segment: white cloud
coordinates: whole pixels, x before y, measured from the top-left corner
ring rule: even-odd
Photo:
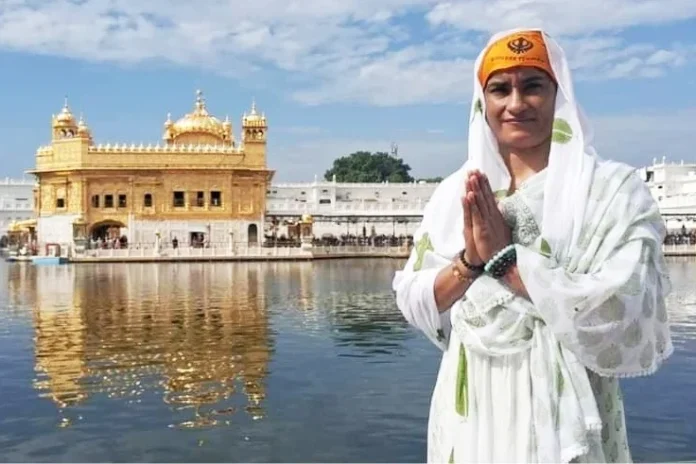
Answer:
[[[432,25],[450,25],[463,30],[474,30],[490,32],[517,27],[542,27],[555,35],[577,35],[609,31],[639,25],[657,25],[696,17],[696,3],[691,0],[522,0],[516,1],[502,0],[469,0],[438,3],[426,16]]]
[[[694,138],[693,129],[696,124],[696,109],[665,113],[649,113],[625,115],[612,115],[590,116],[592,125],[595,129],[595,146],[601,157],[625,162],[637,167],[652,163],[652,159],[666,156],[668,160],[693,160],[692,142]],[[310,181],[316,174],[320,179],[336,158],[358,150],[389,151],[392,139],[386,138],[323,138],[273,146],[268,166],[278,171],[276,181]],[[399,154],[412,168],[411,174],[415,177],[445,176],[459,168],[467,156],[467,138],[444,137],[440,134],[430,134],[425,133],[398,139]]]
[[[696,17],[696,2],[690,0],[475,0],[443,2],[438,0],[256,0],[252,3],[232,0],[5,0],[0,3],[0,48],[101,62],[134,63],[162,60],[181,66],[206,68],[228,76],[245,76],[257,72],[281,71],[289,87],[288,92],[301,103],[354,102],[385,106],[460,101],[469,94],[472,60],[484,37],[494,30],[521,25],[541,25],[560,35],[579,79],[657,78],[695,55],[692,45],[659,46],[651,41],[627,41],[619,29],[645,25],[655,25]],[[412,19],[421,17],[430,27],[414,27]]]

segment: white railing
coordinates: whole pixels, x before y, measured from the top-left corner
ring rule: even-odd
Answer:
[[[416,187],[424,189],[433,189],[439,184],[435,183],[419,183],[418,181],[408,182],[403,182],[391,183],[387,181],[382,182],[368,183],[338,182],[336,181],[317,180],[309,182],[292,182],[276,183],[272,184],[272,188],[279,189],[300,189],[323,188],[346,188],[350,189],[357,188],[367,188],[372,189],[381,187],[406,188],[410,189]]]
[[[36,183],[36,181],[32,179],[20,178],[13,179],[13,178],[6,177],[6,178],[0,180],[0,186],[34,186]]]
[[[312,247],[311,252],[313,256],[332,255],[350,255],[361,256],[366,255],[370,256],[389,255],[404,254],[410,252],[410,247],[406,245],[402,246],[386,246],[378,247],[366,245],[367,246],[318,246]]]
[[[340,202],[332,204],[322,204],[295,202],[286,202],[268,201],[266,207],[266,215],[309,213],[313,215],[349,215],[362,216],[415,215],[422,215],[425,206],[427,202],[418,200],[419,201],[399,202],[378,202],[362,201]]]
[[[668,256],[671,255],[689,255],[696,256],[696,244],[666,244],[662,246],[663,253]]]
[[[410,250],[408,246],[313,246],[308,248],[288,247],[236,246],[215,246],[199,248],[185,246],[176,248],[162,247],[158,250],[153,244],[139,244],[139,246],[131,246],[127,248],[97,249],[89,249],[74,253],[74,257],[78,258],[135,259],[139,258],[175,260],[179,257],[183,260],[197,259],[246,258],[254,259],[275,258],[305,258],[335,256],[349,257],[354,256],[400,256],[407,255]]]

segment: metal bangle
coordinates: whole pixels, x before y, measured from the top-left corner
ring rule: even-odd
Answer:
[[[452,263],[451,267],[453,275],[456,277],[459,282],[467,283],[469,286],[478,277],[477,275],[471,276],[467,276],[463,274],[459,268],[456,263]]]

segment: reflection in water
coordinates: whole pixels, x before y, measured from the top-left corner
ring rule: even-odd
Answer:
[[[141,264],[76,265],[47,267],[0,263],[0,368],[4,374],[1,393],[18,401],[0,403],[0,446],[10,461],[87,461],[104,460],[171,461],[423,462],[429,401],[441,354],[429,341],[406,323],[396,307],[390,285],[394,272],[404,264],[399,260],[342,260],[321,262]],[[657,376],[623,381],[632,451],[636,461],[661,462],[694,459],[692,420],[696,407],[682,399],[696,388],[696,321],[695,260],[669,260],[674,289],[668,300],[676,353]],[[62,426],[82,417],[75,427],[56,430],[56,405]],[[36,402],[37,393],[50,401]],[[237,427],[218,428],[233,421]],[[35,372],[26,369],[34,362]]]
[[[399,355],[404,352],[403,342],[414,337],[414,333],[397,308],[391,288],[387,283],[391,281],[394,272],[404,266],[401,260],[356,260],[333,260],[316,263],[299,263],[283,262],[268,264],[269,272],[273,273],[273,286],[268,291],[288,307],[302,315],[300,323],[307,332],[331,338],[341,350],[337,354],[342,357],[361,357],[373,362],[389,361],[379,355]]]
[[[34,327],[37,378],[34,386],[45,395],[51,397],[61,409],[74,405],[97,393],[103,393],[112,398],[125,397],[135,401],[148,390],[159,390],[164,401],[176,408],[190,408],[194,411],[192,419],[177,425],[185,427],[216,425],[222,415],[234,412],[233,395],[238,388],[247,396],[245,411],[255,418],[263,417],[264,382],[271,353],[271,347],[265,303],[263,272],[259,272],[259,264],[216,266],[189,264],[184,267],[176,265],[131,264],[127,265],[62,266],[46,268],[27,267],[15,277],[11,290],[35,291]]]
[[[696,336],[696,285],[693,284],[696,279],[696,261],[692,258],[674,258],[669,261],[670,278],[672,285],[672,291],[667,299],[670,321],[672,325],[672,330],[677,332],[677,342],[685,335]],[[693,340],[694,336],[689,338]]]

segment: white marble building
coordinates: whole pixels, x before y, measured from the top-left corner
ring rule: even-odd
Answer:
[[[280,183],[273,185],[267,193],[267,225],[271,224],[273,216],[282,219],[297,219],[303,214],[311,214],[315,221],[314,234],[318,237],[327,234],[338,236],[344,234],[361,235],[364,226],[368,236],[374,226],[376,234],[412,235],[420,224],[423,208],[438,185],[433,183],[365,184],[341,183],[326,181],[319,181],[315,178],[314,182],[302,183]],[[668,163],[664,158],[659,162],[655,159],[652,165],[639,170],[659,205],[668,228],[672,231],[680,231],[684,225],[689,230],[696,229],[696,163]],[[277,232],[278,236],[286,232],[282,225]]]
[[[315,178],[315,182],[303,183],[283,183],[273,184],[267,192],[266,221],[268,234],[274,218],[280,222],[299,218],[303,214],[313,215],[315,238],[331,234],[336,237],[346,234],[361,236],[364,228],[366,235],[409,235],[414,233],[421,221],[423,209],[438,184],[430,183],[338,183],[334,181],[320,181]],[[278,236],[286,234],[288,230],[281,225],[276,232]]]
[[[672,231],[681,230],[683,225],[688,229],[696,229],[696,163],[668,163],[664,156],[661,161],[654,159],[652,165],[641,169],[642,176],[648,185],[653,196],[657,201],[668,228]]]
[[[33,195],[34,181],[30,179],[15,179],[5,178],[0,180],[0,236],[5,235],[10,224],[14,221],[22,221],[34,218],[33,205]]]
[[[362,235],[364,227],[367,236],[373,232],[379,235],[412,235],[420,224],[423,209],[438,184],[431,183],[341,183],[316,179],[312,182],[298,183],[275,183],[267,190],[266,221],[266,234],[270,234],[274,218],[281,224],[276,232],[278,236],[287,234],[287,227],[282,225],[282,220],[297,220],[305,213],[314,217],[314,233],[317,238],[329,234],[338,237],[344,234]],[[655,160],[652,165],[639,169],[659,205],[668,227],[671,231],[679,231],[684,225],[688,229],[696,229],[696,163],[668,163],[664,157],[661,161]],[[4,234],[11,222],[33,218],[33,179],[0,179],[0,235]],[[229,242],[229,228],[223,227],[214,231],[218,242]],[[134,243],[152,241],[135,235],[129,239]]]

